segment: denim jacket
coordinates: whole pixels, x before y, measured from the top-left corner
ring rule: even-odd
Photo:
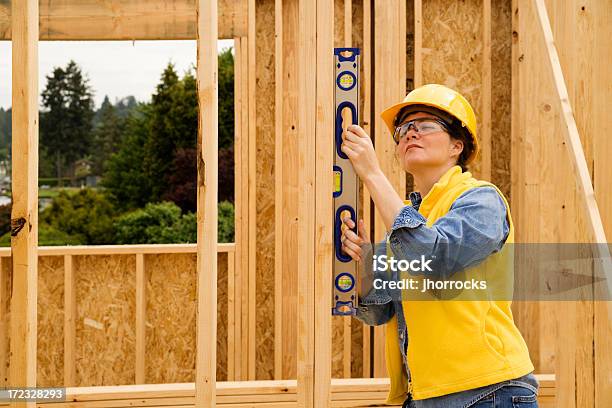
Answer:
[[[414,259],[420,257],[424,249],[430,252],[428,256],[435,255],[437,266],[432,269],[444,274],[433,278],[442,279],[449,278],[456,272],[479,263],[491,254],[501,249],[509,233],[509,225],[506,216],[506,208],[502,199],[494,188],[485,186],[471,189],[462,194],[452,205],[448,213],[433,224],[431,228],[426,226],[426,220],[418,211],[422,198],[418,192],[409,193],[412,206],[405,206],[396,217],[388,237],[392,251],[399,259]],[[388,289],[373,289],[363,298],[359,298],[356,318],[369,325],[384,325],[397,312],[399,342],[404,363],[409,379],[410,373],[406,356],[407,345],[409,340],[402,305],[399,296],[392,296]],[[423,400],[413,401],[411,406],[418,408],[468,407],[478,400],[505,385],[507,381],[475,389]],[[537,391],[538,383],[532,373],[513,381]],[[386,239],[376,246],[376,255],[383,255],[386,250]],[[373,270],[374,278],[384,278],[379,271]]]

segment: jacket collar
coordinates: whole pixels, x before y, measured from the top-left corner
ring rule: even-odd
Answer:
[[[440,197],[449,189],[471,178],[472,174],[469,172],[462,172],[461,166],[455,165],[445,172],[440,178],[432,187],[431,189],[420,202],[419,211],[422,215],[427,216]],[[412,192],[411,194],[411,202],[412,200]]]

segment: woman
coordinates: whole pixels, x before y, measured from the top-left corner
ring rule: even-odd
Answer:
[[[503,277],[513,256],[508,253],[514,234],[508,203],[494,184],[474,179],[466,168],[479,151],[474,111],[466,99],[455,91],[440,85],[430,84],[411,91],[403,101],[385,110],[382,115],[396,143],[396,155],[404,169],[413,176],[415,189],[405,204],[381,170],[370,138],[360,126],[352,125],[344,132],[342,150],[350,159],[356,172],[368,189],[387,230],[386,239],[376,253],[409,260],[424,256],[433,266],[411,275],[421,284],[428,280],[445,283],[456,279],[485,283],[485,289],[452,291],[429,289],[416,296],[405,296],[405,289],[399,297],[386,287],[374,286],[364,297],[360,292],[357,318],[370,325],[386,324],[385,348],[387,368],[391,381],[387,404],[403,404],[407,407],[537,407],[537,383],[526,345],[512,318],[510,297],[495,296],[492,290],[508,284]],[[348,227],[341,238],[343,250],[355,260],[364,261],[365,252],[362,247],[369,242],[362,219],[357,225],[348,217],[344,221]],[[373,270],[374,278],[389,280],[388,272]],[[400,277],[396,270],[391,279]]]

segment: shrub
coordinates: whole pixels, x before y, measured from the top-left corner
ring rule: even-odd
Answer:
[[[41,212],[40,219],[41,224],[45,223],[57,230],[61,231],[86,245],[113,244],[113,220],[116,215],[116,211],[105,195],[89,188],[85,188],[75,192],[61,191],[53,200],[50,205]]]
[[[123,215],[117,219],[114,226],[116,233],[115,240],[117,244],[149,244],[172,243],[195,243],[197,238],[197,221],[195,213],[188,213],[181,215],[181,210],[177,205],[171,202],[164,202],[160,203],[148,203],[144,209],[139,209]],[[218,242],[233,242],[234,234],[234,209],[232,203],[222,201],[219,205],[218,226]]]

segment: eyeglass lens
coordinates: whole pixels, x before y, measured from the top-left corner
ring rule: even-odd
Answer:
[[[395,131],[394,138],[397,143],[406,136],[410,129],[412,128],[420,135],[425,135],[443,130],[442,126],[433,119],[427,118],[420,118],[405,122],[398,126]]]

